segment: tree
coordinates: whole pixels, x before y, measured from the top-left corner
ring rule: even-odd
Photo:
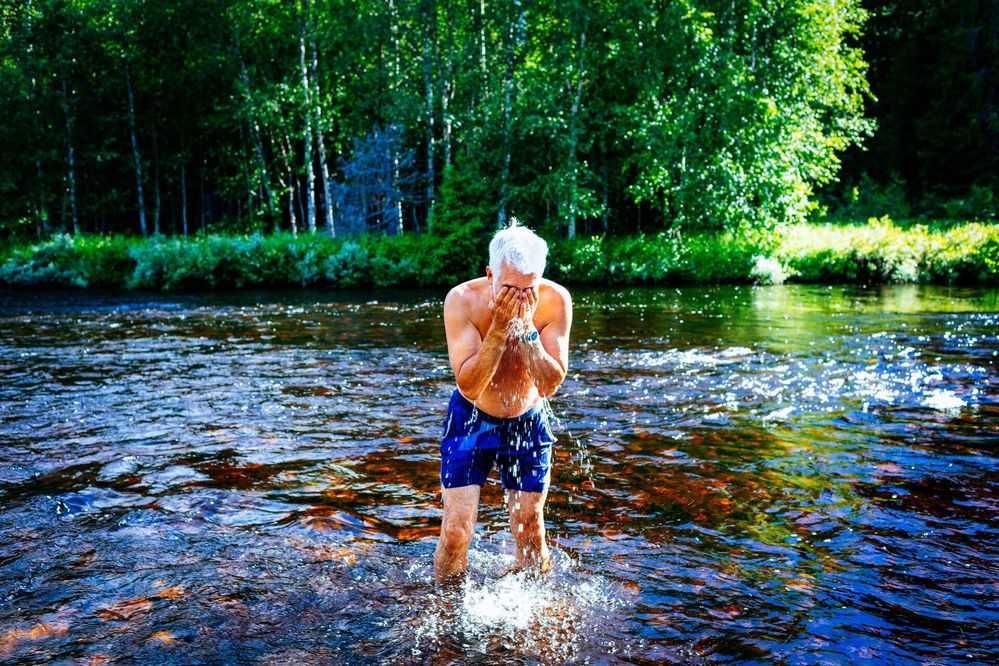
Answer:
[[[827,2],[800,0],[777,4],[753,0],[730,2],[688,0],[664,5],[657,14],[647,16],[637,42],[647,45],[652,68],[645,70],[640,100],[631,110],[634,164],[639,178],[629,189],[637,198],[656,204],[678,227],[729,228],[744,225],[768,228],[786,222],[803,219],[811,209],[813,188],[834,178],[839,162],[838,153],[870,134],[874,126],[862,115],[866,87],[863,56],[855,44],[865,15],[857,3],[847,0]]]
[[[0,40],[0,100],[7,116],[1,129],[0,230],[31,229],[41,238],[63,225],[85,231],[189,233],[202,230],[319,229],[324,218],[329,231],[419,232],[467,207],[466,201],[446,201],[475,191],[494,226],[515,217],[550,234],[622,233],[671,227],[708,228],[773,224],[802,217],[813,203],[812,189],[835,176],[839,154],[872,130],[862,113],[867,88],[857,39],[865,17],[856,0],[793,0],[777,4],[755,0],[612,0],[295,0],[136,0],[26,0],[4,4]],[[385,192],[395,211],[371,205],[378,223],[336,226],[353,215],[335,206],[353,206],[345,192],[359,187],[357,165],[370,162],[369,144],[379,131],[391,134]],[[924,125],[940,150],[957,141],[965,115],[945,116]],[[984,86],[981,127],[990,127],[990,87]],[[944,12],[938,22],[965,20]]]

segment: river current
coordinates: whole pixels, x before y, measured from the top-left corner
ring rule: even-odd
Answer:
[[[551,405],[558,418],[555,464],[546,519],[555,567],[545,578],[500,574],[514,559],[502,494],[496,482],[484,488],[467,584],[454,598],[433,591],[432,555],[440,525],[439,438],[453,379],[447,360],[441,313],[443,293],[290,291],[183,295],[0,291],[0,662],[15,664],[72,663],[368,664],[589,663],[990,664],[999,656],[999,291],[979,288],[777,286],[576,290],[569,375]]]

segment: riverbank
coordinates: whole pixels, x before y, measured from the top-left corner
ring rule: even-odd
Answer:
[[[859,224],[798,224],[787,229],[777,238],[733,234],[649,235],[618,238],[599,237],[553,242],[546,275],[569,284],[683,284],[804,282],[813,283],[876,283],[999,284],[999,223],[930,224],[894,223],[883,217]],[[335,239],[320,235],[241,236],[211,235],[184,238],[84,237],[57,236],[45,242],[0,249],[0,286],[54,286],[178,290],[289,286],[324,286],[338,288],[416,286],[444,286],[479,273],[486,257],[485,243],[462,238],[425,235],[371,236]]]

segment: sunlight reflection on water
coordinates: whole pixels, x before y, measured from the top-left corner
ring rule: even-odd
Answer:
[[[143,663],[479,663],[492,658],[520,663],[861,662],[893,663],[994,662],[999,656],[996,638],[999,544],[999,301],[994,290],[919,288],[736,288],[577,290],[570,377],[550,403],[559,423],[547,524],[556,557],[553,576],[499,575],[512,561],[506,508],[495,484],[484,488],[469,581],[461,596],[451,600],[432,591],[432,555],[440,520],[438,440],[453,381],[444,348],[439,295],[300,292],[170,296],[0,292],[0,659],[10,663],[85,662],[108,655]]]

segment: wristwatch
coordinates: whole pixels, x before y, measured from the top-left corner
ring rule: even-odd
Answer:
[[[518,337],[518,341],[522,343],[533,343],[538,340],[539,336],[539,332],[535,329],[532,328],[529,332],[522,334]]]

